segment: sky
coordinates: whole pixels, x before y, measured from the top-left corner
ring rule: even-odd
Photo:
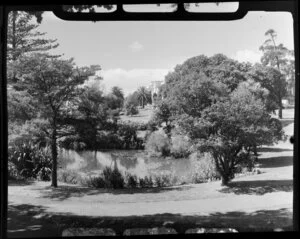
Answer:
[[[139,87],[149,85],[151,81],[164,80],[164,76],[178,64],[182,64],[188,58],[203,54],[207,56],[211,56],[218,53],[222,53],[229,57],[240,61],[259,62],[261,55],[259,47],[266,39],[265,32],[269,29],[274,29],[277,33],[277,42],[282,43],[290,49],[294,49],[293,36],[293,23],[291,14],[283,12],[250,12],[242,20],[226,21],[204,21],[182,22],[178,21],[160,22],[141,21],[137,22],[131,21],[123,22],[119,21],[111,22],[75,22],[58,19],[54,14],[48,12],[43,15],[43,20],[38,30],[46,33],[48,38],[57,39],[59,46],[53,53],[64,54],[64,58],[74,58],[76,65],[85,66],[99,64],[102,70],[98,74],[104,77],[100,84],[91,81],[87,83],[102,88],[107,92],[114,86],[120,86],[126,95],[134,91]]]

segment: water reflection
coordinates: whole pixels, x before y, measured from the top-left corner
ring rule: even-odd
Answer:
[[[180,159],[157,157],[150,157],[142,150],[116,150],[101,152],[103,151],[86,151],[78,152],[71,150],[67,150],[61,149],[59,153],[59,162],[60,168],[78,171],[89,175],[98,173],[102,171],[105,166],[112,167],[117,166],[120,171],[124,173],[127,172],[135,175],[139,177],[143,177],[155,174],[172,173],[178,176],[178,177],[185,176],[191,171],[191,161],[188,159]]]

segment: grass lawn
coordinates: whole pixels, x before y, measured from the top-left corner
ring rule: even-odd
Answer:
[[[273,146],[259,148],[259,166],[261,174],[243,176],[236,178],[226,187],[222,187],[219,181],[200,184],[193,184],[156,189],[114,190],[93,189],[60,183],[58,188],[50,188],[50,182],[29,182],[24,184],[10,183],[8,191],[8,237],[27,236],[61,236],[63,230],[72,227],[87,227],[112,228],[118,235],[122,235],[125,229],[130,228],[161,227],[168,221],[178,233],[183,233],[190,228],[227,228],[235,228],[238,232],[251,231],[272,231],[277,228],[285,230],[292,230],[293,186],[293,145],[286,141]],[[293,121],[285,125],[285,131],[288,136],[293,135]]]
[[[120,117],[122,121],[129,121],[139,123],[147,123],[151,118],[153,111],[153,109],[148,109],[144,108],[146,109],[139,109],[139,113],[140,114],[131,116],[123,115]]]

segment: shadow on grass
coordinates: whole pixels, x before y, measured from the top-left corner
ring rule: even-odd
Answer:
[[[293,156],[279,156],[281,157],[276,157],[264,158],[258,159],[259,167],[262,168],[274,168],[279,167],[292,166],[293,164]]]
[[[68,228],[112,228],[118,235],[122,235],[125,230],[131,228],[146,228],[161,227],[165,225],[164,223],[168,221],[169,223],[166,227],[174,228],[180,234],[191,228],[233,228],[240,232],[273,231],[276,227],[288,231],[292,230],[292,214],[291,210],[284,208],[276,210],[262,210],[249,213],[238,211],[223,213],[212,213],[208,215],[185,215],[168,213],[151,215],[119,217],[96,217],[80,216],[69,214],[61,214],[45,213],[45,207],[23,204],[19,205],[8,205],[8,238],[17,237],[61,237],[62,231]]]
[[[84,187],[76,186],[61,185],[56,188],[50,187],[52,186],[45,187],[46,192],[41,191],[43,195],[42,197],[60,200],[64,200],[69,198],[70,197],[80,197],[88,195],[96,195],[105,193],[109,193],[114,195],[127,194],[144,193],[142,194],[149,193],[159,193],[169,191],[183,191],[188,190],[193,187],[191,186],[170,187],[152,188],[147,188],[125,189],[101,189]],[[40,189],[35,189],[38,190],[42,190]]]
[[[20,180],[22,179],[14,180],[10,180],[10,179],[6,182],[8,182],[8,186],[22,186],[31,185],[35,183],[35,181],[33,180],[22,180],[24,179]]]
[[[267,193],[277,192],[279,191],[288,192],[292,192],[293,190],[293,180],[263,180],[259,181],[244,181],[230,182],[228,186],[220,190],[219,191],[223,193],[231,193],[238,194],[259,195],[263,195]]]
[[[27,237],[31,238],[36,237],[57,237],[62,235],[57,224],[49,220],[48,216],[45,212],[46,207],[23,204],[19,205],[8,205],[7,232],[7,237]]]

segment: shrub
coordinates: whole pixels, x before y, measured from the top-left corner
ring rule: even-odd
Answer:
[[[100,188],[106,188],[107,185],[105,181],[102,177],[103,176],[99,176],[97,177],[91,177],[86,180],[84,184],[89,187]]]
[[[158,130],[158,124],[154,119],[150,119],[148,122],[146,128],[147,126],[147,130],[151,131],[149,132],[154,132],[154,131]]]
[[[11,180],[16,180],[20,177],[16,166],[14,163],[10,162],[8,162],[8,179]]]
[[[192,154],[191,154],[190,158],[192,162],[193,168],[192,177],[192,181],[195,183],[200,183],[205,182],[209,180],[213,180],[219,178],[220,178],[220,176],[216,169],[215,163],[213,157],[208,153],[201,154],[197,152],[196,152]]]
[[[139,185],[141,188],[145,188],[146,187],[146,183],[144,178],[139,178]]]
[[[52,164],[51,156],[50,151],[47,147],[43,148],[39,148],[36,144],[35,146],[32,142],[21,143],[11,146],[8,153],[8,162],[13,163],[9,165],[14,165],[17,172],[13,172],[23,178],[37,178],[41,180],[46,180],[46,181],[50,180],[50,176]]]
[[[50,181],[51,179],[51,175],[52,169],[51,171],[52,163],[50,148],[48,147],[46,147],[34,152],[34,158],[39,160],[35,160],[35,164],[34,173],[36,176],[36,178],[42,181]]]
[[[191,151],[191,144],[186,136],[178,135],[173,135],[171,139],[171,149],[170,151],[172,156],[173,156],[176,158],[182,158],[187,157],[190,155]]]
[[[235,167],[234,172],[235,174],[238,173],[252,172],[255,167],[255,165],[257,161],[257,157],[254,155],[247,153],[243,152],[237,156],[239,157],[238,159],[240,163]]]
[[[81,177],[79,173],[73,170],[70,170],[66,169],[64,170],[59,170],[58,173],[58,177],[57,175],[58,181],[60,181],[65,183],[76,184],[77,184],[81,182]]]
[[[136,115],[139,113],[138,109],[136,105],[132,103],[126,103],[125,105],[125,109],[126,115],[131,115],[129,116]]]
[[[106,186],[106,188],[112,188],[117,189],[124,188],[124,184],[125,184],[123,175],[120,172],[116,166],[114,169],[112,169],[109,167],[105,167],[102,173],[103,174],[103,178],[105,182]]]
[[[126,174],[126,186],[129,188],[136,188],[138,184],[138,181],[137,176],[129,174]]]
[[[147,175],[144,179],[145,183],[145,187],[147,187],[152,188],[154,184],[151,176],[147,177]]]
[[[125,123],[120,123],[122,124],[118,124],[118,129],[117,134],[120,138],[120,143],[122,144],[122,148],[127,149],[131,148],[135,148],[138,141],[137,134],[137,127],[135,124]]]
[[[157,187],[163,187],[170,186],[171,184],[171,175],[160,175],[162,176],[157,175],[155,177],[154,175],[155,181],[155,183]]]
[[[170,153],[170,141],[166,134],[164,132],[160,131],[154,131],[148,138],[145,147],[148,153],[153,154],[160,154],[164,156],[168,156]]]

